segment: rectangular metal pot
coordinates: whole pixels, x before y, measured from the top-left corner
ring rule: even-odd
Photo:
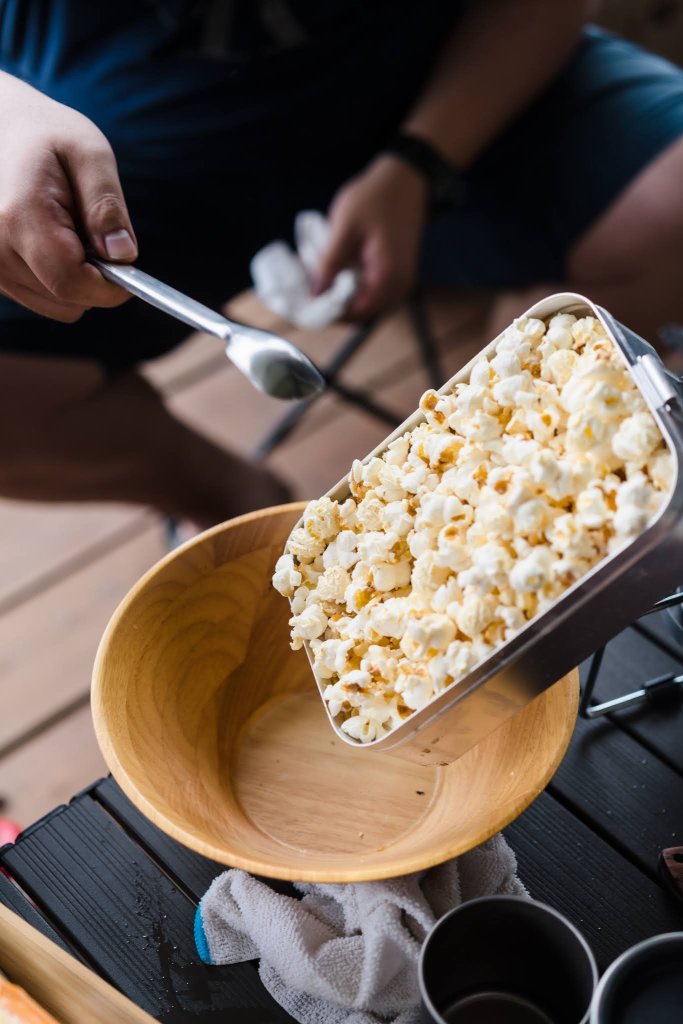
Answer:
[[[667,503],[646,530],[623,549],[601,561],[562,595],[549,609],[527,624],[518,634],[467,675],[442,692],[385,737],[363,745],[347,736],[328,712],[328,718],[340,740],[357,748],[359,757],[382,751],[423,764],[446,764],[459,757],[650,608],[652,604],[683,581],[683,482],[680,467],[683,445],[683,386],[664,366],[652,346],[613,319],[611,315],[578,293],[557,293],[532,306],[524,315],[544,319],[563,312],[597,317],[624,358],[633,379],[675,458],[674,482]],[[491,356],[500,338],[496,338],[438,391],[448,393],[456,383],[468,380],[473,364],[483,356]],[[362,461],[381,454],[393,439],[412,429],[425,418],[419,409]],[[327,493],[334,499],[343,500],[350,494],[346,477]],[[321,695],[326,684],[316,679]],[[311,648],[304,644],[312,666]]]

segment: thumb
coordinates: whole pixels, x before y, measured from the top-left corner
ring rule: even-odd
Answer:
[[[106,141],[95,150],[72,152],[66,155],[66,162],[84,236],[84,241],[88,242],[102,258],[122,262],[132,262],[138,255],[137,243],[124,198],[113,151]]]
[[[312,291],[316,296],[330,288],[337,274],[342,270],[353,264],[356,260],[359,242],[356,232],[351,229],[349,225],[342,222],[333,223],[331,235],[326,249],[319,263],[314,279]]]

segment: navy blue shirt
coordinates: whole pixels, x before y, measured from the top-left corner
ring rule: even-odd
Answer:
[[[0,0],[0,59],[3,68],[91,118],[111,140],[124,173],[182,178],[188,173],[212,174],[211,147],[230,147],[235,154],[235,174],[271,174],[274,152],[287,164],[287,156],[339,166],[340,176],[357,171],[395,128],[421,88],[459,5],[435,0],[374,0],[118,0],[114,3],[96,3],[91,0]]]

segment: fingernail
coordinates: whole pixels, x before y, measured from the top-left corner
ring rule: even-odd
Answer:
[[[134,259],[138,253],[134,242],[126,228],[115,231],[111,232],[104,237],[104,243],[107,254],[110,259],[124,261]]]

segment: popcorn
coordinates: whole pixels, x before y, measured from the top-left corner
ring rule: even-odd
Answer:
[[[291,628],[292,649],[297,650],[301,648],[304,640],[312,640],[321,636],[325,631],[328,625],[328,619],[319,604],[314,603],[306,606],[300,614],[292,617],[289,622]]]
[[[613,516],[603,490],[597,485],[586,489],[579,494],[576,501],[576,508],[577,516],[583,525],[590,529],[598,529],[604,526]]]
[[[423,420],[364,463],[354,460],[349,476],[350,496],[340,502],[323,498],[310,502],[275,566],[272,585],[291,602],[291,645],[296,651],[306,643],[330,714],[350,738],[365,744],[382,738],[493,654],[603,559],[645,529],[661,507],[674,478],[674,461],[619,353],[596,318],[557,314],[546,325],[536,318],[519,318],[498,340],[494,356],[476,360],[468,380],[443,395],[429,389],[419,401]]]
[[[673,482],[673,457],[669,451],[661,450],[647,462],[647,473],[657,489],[668,492],[672,486]]]
[[[297,587],[299,587],[302,581],[302,574],[294,567],[294,556],[290,553],[285,553],[277,560],[272,582],[275,589],[281,594],[286,597],[292,597]]]
[[[341,727],[343,731],[353,738],[362,742],[370,742],[380,737],[384,732],[381,723],[366,716],[359,715],[347,719],[342,722]]]
[[[617,457],[625,461],[642,465],[661,441],[661,434],[651,414],[647,411],[642,411],[631,416],[621,423],[612,440],[612,450]]]
[[[529,392],[533,386],[533,379],[530,373],[526,371],[512,376],[507,376],[498,382],[493,386],[492,393],[495,400],[500,406],[507,407],[516,407],[520,393]]]
[[[409,616],[409,606],[405,598],[390,598],[372,608],[369,614],[369,620],[372,630],[381,636],[399,639],[404,635]]]
[[[377,496],[373,492],[365,496],[358,504],[355,513],[356,523],[361,526],[364,530],[373,531],[378,531],[382,529],[384,525],[383,517],[385,506],[384,502]]]
[[[521,373],[522,367],[520,359],[514,351],[510,351],[504,350],[499,353],[491,360],[490,365],[496,375],[502,379],[514,376]]]
[[[407,586],[410,581],[412,568],[410,561],[406,560],[398,563],[381,563],[373,567],[372,572],[372,582],[375,590],[379,592],[385,592],[395,590]]]
[[[502,545],[493,540],[474,551],[472,558],[474,567],[479,570],[496,585],[502,585],[507,581],[513,562],[510,552]]]
[[[470,384],[480,387],[488,387],[491,380],[491,365],[485,357],[476,362],[472,369],[470,379]]]
[[[355,643],[353,639],[341,640],[337,638],[321,641],[316,640],[311,642],[311,647],[314,653],[314,663],[317,671],[324,678],[330,678],[344,675],[349,655]]]
[[[405,537],[412,529],[414,522],[414,517],[411,513],[407,499],[393,501],[383,506],[381,517],[381,528],[394,533],[399,537]]]
[[[351,582],[351,578],[347,570],[342,567],[337,565],[325,570],[320,576],[317,581],[316,590],[319,600],[323,602],[342,603],[344,600],[345,591]]]
[[[305,528],[299,528],[292,532],[287,543],[288,553],[294,557],[298,563],[303,563],[313,561],[313,559],[322,554],[325,548],[324,540],[313,537]]]
[[[552,556],[546,547],[539,546],[534,548],[528,555],[517,562],[512,569],[509,575],[510,584],[514,590],[520,593],[529,593],[539,591],[544,587],[550,576]]]
[[[449,524],[441,529],[438,535],[436,563],[441,567],[457,572],[468,567],[471,561],[471,553],[460,532],[456,526]]]
[[[548,504],[540,498],[533,498],[518,506],[514,515],[514,527],[516,532],[527,536],[541,533],[547,524],[551,514]]]
[[[340,532],[334,540],[328,546],[323,554],[323,565],[326,570],[336,565],[348,570],[352,568],[358,560],[359,556],[357,549],[358,543],[358,536],[352,531],[347,529]],[[292,545],[288,543],[290,550]]]
[[[571,331],[573,326],[576,322],[576,317],[570,314],[558,314],[550,320],[543,339],[539,346],[539,350],[542,356],[546,360],[559,351],[572,350],[574,341]]]
[[[408,624],[399,645],[406,657],[411,660],[419,660],[425,658],[433,653],[444,650],[455,637],[455,627],[451,619],[447,615],[431,614],[418,619],[411,620]]]
[[[339,532],[341,523],[339,506],[328,497],[324,497],[308,503],[303,515],[304,529],[315,539],[327,541],[335,537]]]
[[[570,349],[561,348],[554,351],[542,362],[542,376],[551,381],[561,388],[567,384],[575,370],[579,358],[577,353]]]
[[[495,599],[489,596],[483,598],[473,597],[467,597],[459,607],[455,617],[456,624],[461,632],[471,638],[475,638],[486,629],[493,619],[496,604]]]
[[[434,690],[431,678],[425,667],[402,663],[399,667],[399,677],[396,683],[396,691],[401,694],[403,701],[408,708],[415,710],[427,703],[433,695]]]

